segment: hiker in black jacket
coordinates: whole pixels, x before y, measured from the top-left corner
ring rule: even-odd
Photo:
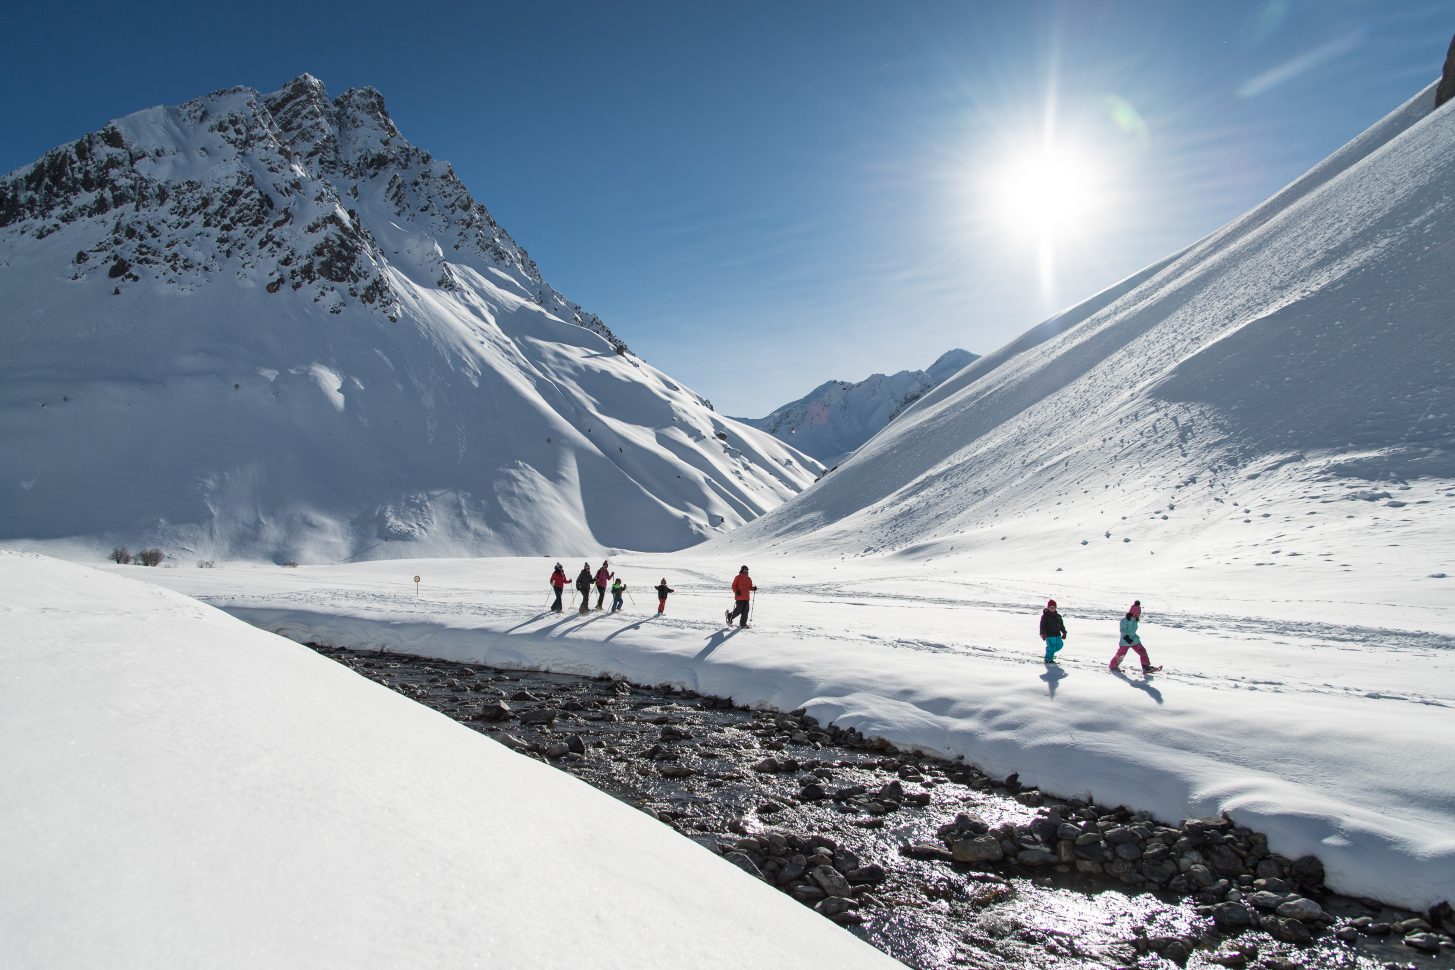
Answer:
[[[659,599],[657,614],[661,616],[664,612],[667,600],[667,596],[675,591],[668,586],[664,577],[656,588]]]
[[[578,575],[574,585],[581,597],[581,605],[579,611],[582,615],[589,612],[589,592],[593,583],[593,576],[589,563],[584,563],[582,571]]]
[[[1067,633],[1063,618],[1058,614],[1056,601],[1052,599],[1048,603],[1041,616],[1039,631],[1045,645],[1044,663],[1049,664],[1057,664],[1055,657],[1057,652],[1063,648]]]

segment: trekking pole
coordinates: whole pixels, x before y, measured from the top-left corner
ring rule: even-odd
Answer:
[[[627,595],[631,602],[634,608],[636,606],[634,598],[629,588],[626,591]]]
[[[548,608],[554,600],[554,593],[548,593],[547,602],[544,606]]]
[[[751,626],[752,615],[755,610],[756,590],[755,588],[750,594],[750,605],[748,621]]]

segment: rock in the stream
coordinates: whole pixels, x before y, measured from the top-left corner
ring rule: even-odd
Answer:
[[[809,875],[812,879],[826,895],[845,898],[852,898],[853,894],[852,886],[843,874],[829,865],[818,865],[809,870]]]
[[[1315,922],[1322,921],[1325,917],[1324,909],[1317,903],[1308,899],[1295,896],[1279,904],[1276,908],[1276,913],[1280,916],[1305,922]]]
[[[1000,862],[1004,857],[1004,851],[999,840],[991,835],[955,839],[950,842],[950,850],[955,861],[969,863]]]
[[[512,709],[502,700],[496,700],[484,704],[478,716],[481,721],[496,722],[509,718]]]
[[[1212,915],[1215,924],[1218,929],[1227,932],[1236,931],[1254,926],[1254,915],[1243,903],[1231,902],[1219,905],[1214,908]]]
[[[746,854],[739,850],[731,850],[724,854],[724,858],[746,872],[760,880],[767,881],[763,873],[756,863]]]
[[[828,792],[819,784],[814,781],[803,786],[799,791],[797,795],[798,800],[802,802],[813,802],[825,800],[829,797]]]

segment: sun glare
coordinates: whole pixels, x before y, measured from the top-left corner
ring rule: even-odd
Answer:
[[[1094,163],[1085,152],[1065,146],[1053,146],[1036,151],[1009,163],[991,177],[987,188],[991,201],[1001,220],[1009,227],[1042,240],[1060,238],[1085,230],[1097,207],[1099,177]]]

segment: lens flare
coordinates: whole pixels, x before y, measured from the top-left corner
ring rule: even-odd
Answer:
[[[1091,157],[1073,146],[1048,146],[1009,162],[991,178],[987,187],[994,207],[1005,225],[1039,239],[1058,238],[1084,230],[1097,204],[1099,174]]]

